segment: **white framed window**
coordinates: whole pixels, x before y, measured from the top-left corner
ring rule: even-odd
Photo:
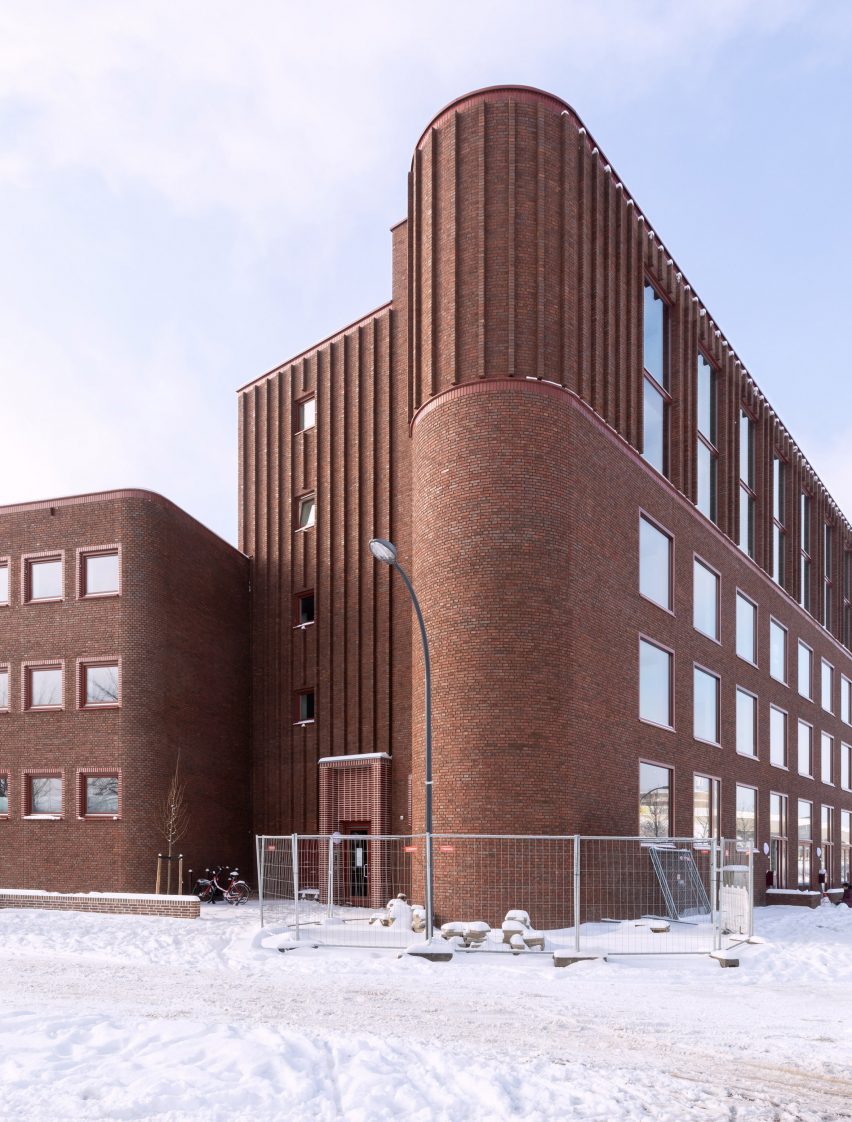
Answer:
[[[776,620],[771,618],[769,631],[770,647],[770,674],[772,678],[786,685],[788,680],[787,675],[787,629]]]
[[[301,497],[298,501],[298,519],[297,530],[304,531],[314,527],[316,523],[316,499],[314,494],[310,494]]]
[[[754,695],[738,686],[736,692],[736,750],[739,754],[757,758],[757,699]]]
[[[848,790],[852,789],[852,746],[841,741],[840,750],[840,784],[843,789]]]
[[[643,361],[644,369],[643,392],[643,437],[642,454],[646,461],[664,476],[668,475],[669,447],[669,417],[671,398],[669,390],[668,361],[668,306],[651,282],[646,281],[644,287],[643,332]]]
[[[303,432],[316,427],[316,398],[314,394],[299,400],[296,405],[296,424],[298,432]]]
[[[717,642],[720,640],[720,579],[717,573],[696,557],[693,566],[694,585],[693,590],[693,624],[695,629]]]
[[[813,650],[800,639],[798,643],[798,671],[797,678],[799,695],[812,701],[813,695]]]
[[[825,732],[821,732],[821,752],[820,756],[821,764],[821,779],[823,783],[833,785],[834,781],[833,761],[834,747],[834,740],[832,736]]]
[[[809,777],[813,776],[812,764],[813,730],[811,725],[800,719],[798,723],[797,754],[797,769],[800,775]]]
[[[672,692],[673,670],[673,656],[671,652],[644,638],[640,638],[640,664],[639,669],[640,701],[640,719],[665,727],[673,727],[673,696]]]
[[[852,682],[841,674],[840,685],[840,717],[843,722],[847,724],[852,724]]]
[[[757,665],[757,605],[739,591],[736,594],[736,652],[739,657],[752,664]]]
[[[821,703],[822,709],[829,713],[834,713],[834,667],[823,658],[821,661]]]
[[[0,711],[8,711],[10,708],[10,671],[8,666],[0,666]]]
[[[693,734],[696,739],[718,745],[720,741],[720,680],[718,676],[696,665],[694,669],[693,724]]]
[[[10,604],[10,580],[9,559],[4,558],[0,560],[0,606],[5,606]]]
[[[720,834],[720,779],[695,773],[693,784],[693,839],[719,838]]]
[[[757,792],[754,787],[736,784],[736,825],[737,849],[741,851],[753,850],[756,846],[757,830]]]
[[[672,769],[654,763],[639,761],[639,836],[644,837],[671,837],[672,807]]]
[[[798,884],[799,890],[809,890],[811,885],[811,851],[813,822],[812,817],[812,804],[809,800],[798,799],[798,857],[797,864]]]
[[[640,585],[640,594],[668,611],[672,611],[672,564],[673,544],[672,537],[664,531],[643,514],[640,518],[640,550],[639,555]]]
[[[787,713],[776,706],[770,706],[769,719],[770,763],[776,767],[787,768]]]
[[[57,601],[63,599],[64,571],[63,554],[59,553],[55,555],[25,557],[23,566],[24,594],[23,598],[25,603]]]

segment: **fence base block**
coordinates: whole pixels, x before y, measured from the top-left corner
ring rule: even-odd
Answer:
[[[586,954],[574,951],[555,951],[552,956],[554,967],[565,967],[582,962],[595,961],[599,960],[600,956],[592,954]]]
[[[415,943],[406,948],[398,957],[402,958],[405,955],[424,959],[430,962],[451,962],[454,957],[454,949],[439,936],[428,943]]]
[[[711,953],[710,957],[718,961],[721,967],[726,968],[735,968],[739,967],[740,963],[739,957],[729,952],[721,951],[715,951]]]

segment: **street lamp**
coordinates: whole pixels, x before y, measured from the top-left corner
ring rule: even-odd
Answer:
[[[431,941],[433,931],[432,827],[432,733],[431,710],[431,676],[428,640],[424,621],[419,602],[408,575],[399,563],[395,545],[386,539],[374,538],[368,543],[374,559],[397,570],[405,585],[415,611],[419,625],[423,652],[425,687],[425,822],[426,844],[426,938]]]

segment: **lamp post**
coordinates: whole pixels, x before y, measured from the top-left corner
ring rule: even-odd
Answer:
[[[431,674],[428,641],[425,625],[419,602],[408,575],[399,563],[395,545],[386,539],[374,538],[368,543],[374,559],[397,570],[407,590],[416,614],[419,626],[423,651],[425,692],[425,822],[426,844],[426,933],[427,941],[431,940],[433,933],[432,823],[432,733],[431,710]]]

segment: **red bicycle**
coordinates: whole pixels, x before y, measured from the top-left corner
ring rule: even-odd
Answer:
[[[222,883],[220,879],[226,866],[220,866],[205,870],[209,877],[198,879],[193,887],[193,894],[197,895],[200,901],[214,903],[219,899],[223,899],[229,903],[236,906],[247,901],[250,894],[250,889],[247,883],[239,877],[239,869],[234,869],[227,873],[227,883]]]

